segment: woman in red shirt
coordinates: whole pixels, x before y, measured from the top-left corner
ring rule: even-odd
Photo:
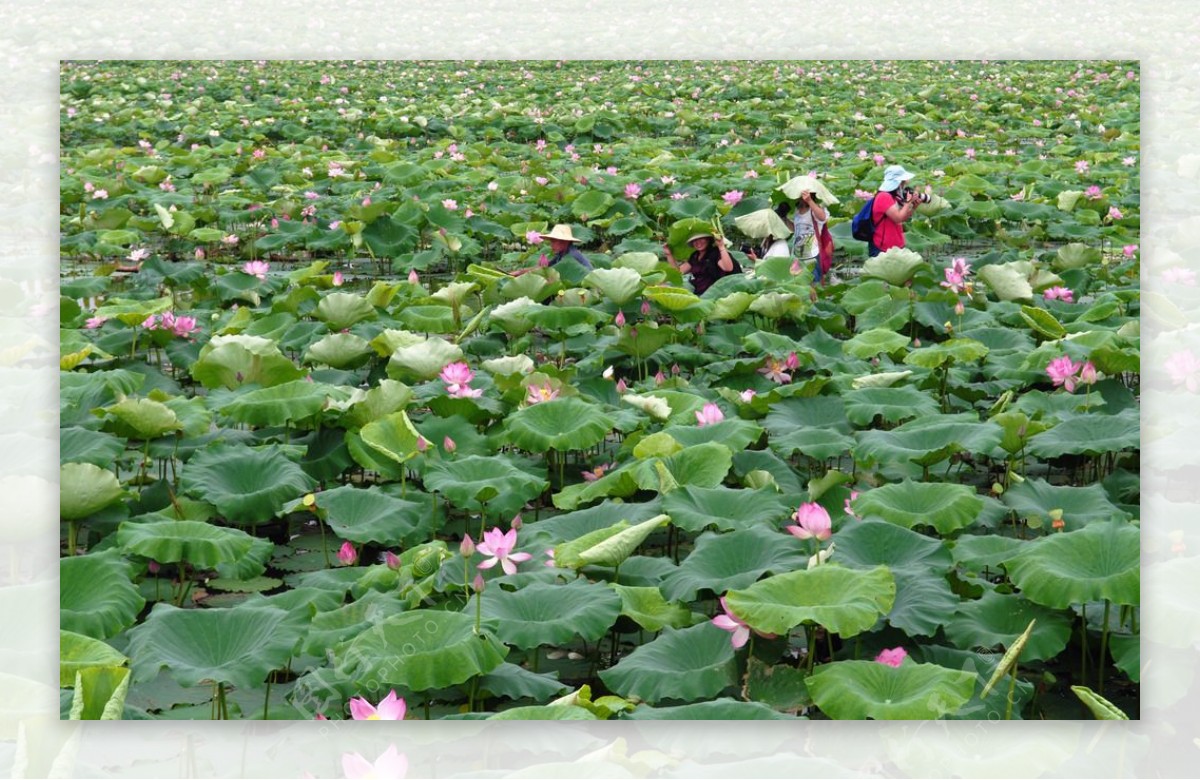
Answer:
[[[873,257],[891,248],[905,246],[903,223],[912,217],[918,204],[918,198],[914,195],[902,200],[901,190],[914,176],[899,165],[892,165],[885,168],[883,181],[875,197],[872,212],[872,219],[875,229],[872,242],[869,246],[869,255]]]

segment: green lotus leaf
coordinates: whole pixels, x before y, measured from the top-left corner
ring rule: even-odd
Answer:
[[[1052,314],[1044,309],[1032,306],[1021,306],[1021,317],[1029,326],[1033,330],[1048,339],[1059,339],[1066,335],[1066,329]]]
[[[858,334],[843,344],[843,352],[862,359],[869,359],[880,354],[890,354],[910,345],[910,338],[887,329],[879,328],[874,328]]]
[[[323,297],[320,302],[312,313],[313,317],[325,323],[331,331],[337,332],[346,329],[359,322],[376,317],[376,309],[360,295],[344,292],[332,292]]]
[[[171,431],[180,430],[182,426],[174,412],[163,403],[145,398],[126,398],[102,410],[117,434],[128,438],[145,439],[157,438]]]
[[[580,335],[593,333],[596,325],[608,321],[609,315],[599,310],[582,306],[543,306],[539,307],[531,307],[523,311],[523,316],[539,329],[548,333],[568,335]]]
[[[798,451],[810,457],[821,459],[836,457],[854,447],[854,441],[849,435],[851,429],[845,413],[842,399],[834,396],[792,397],[774,404],[763,423],[770,435],[769,444],[774,451],[786,456]]]
[[[960,600],[951,589],[946,578],[927,571],[906,568],[892,571],[896,589],[895,601],[886,618],[889,624],[911,636],[934,636],[947,621]],[[839,545],[837,552],[839,559],[841,550]]]
[[[551,285],[541,273],[527,273],[505,281],[500,291],[502,297],[511,301],[519,300],[523,298],[537,301],[544,300],[556,291],[557,286]]]
[[[222,387],[233,389],[243,384],[253,383],[268,387],[301,378],[303,374],[290,360],[281,353],[275,342],[269,339],[248,335],[217,335],[201,348],[198,359],[191,367],[192,376],[208,389]]]
[[[667,599],[691,601],[703,590],[707,590],[718,596],[728,591],[753,585],[765,572],[787,572],[804,566],[808,556],[799,543],[779,530],[768,527],[757,526],[727,533],[718,534],[707,532],[699,536],[692,551],[676,570],[665,577],[659,586]]]
[[[956,565],[969,574],[979,574],[988,569],[998,570],[1003,562],[1011,557],[1027,543],[1023,541],[1008,537],[991,535],[983,536],[961,535],[951,543],[951,553]]]
[[[618,566],[636,550],[638,546],[657,530],[669,524],[670,518],[665,514],[656,516],[631,526],[595,544],[579,550],[578,558],[582,565]]]
[[[398,411],[379,418],[363,426],[360,433],[363,442],[377,454],[381,455],[398,464],[404,464],[418,454],[418,444],[422,437],[413,425],[404,411]]]
[[[584,222],[591,221],[603,217],[615,201],[611,195],[595,189],[589,189],[574,199],[571,205],[571,213]]]
[[[77,673],[90,668],[100,668],[125,666],[128,662],[128,658],[106,643],[97,639],[70,631],[60,630],[60,687],[71,687],[75,685]]]
[[[308,347],[304,359],[304,363],[324,365],[339,369],[356,368],[366,363],[374,351],[365,339],[352,333],[331,333]]]
[[[681,604],[667,601],[658,587],[648,586],[627,586],[613,583],[612,587],[620,598],[621,604],[620,614],[631,619],[645,630],[658,632],[665,627],[684,628],[693,622],[691,611]]]
[[[1114,704],[1085,686],[1071,686],[1072,691],[1085,705],[1097,720],[1129,720],[1128,716]]]
[[[263,685],[269,673],[287,664],[303,634],[306,621],[300,615],[270,606],[241,606],[231,609],[180,609],[159,602],[143,623],[130,631],[129,649],[135,681],[141,682],[156,677],[164,666],[172,678],[186,687],[212,682],[224,683],[238,688],[255,689]]]
[[[1055,426],[1032,437],[1028,449],[1029,453],[1040,458],[1053,458],[1065,454],[1076,454],[1097,455],[1137,448],[1140,443],[1140,421],[1136,409],[1127,409],[1116,415],[1095,414],[1081,414],[1067,419]]]
[[[256,576],[246,579],[219,577],[207,580],[207,585],[210,589],[239,594],[259,593],[265,591],[273,590],[283,585],[283,581],[277,578],[262,576]]]
[[[184,468],[181,481],[183,492],[213,504],[224,517],[236,523],[258,524],[272,518],[282,509],[285,502],[312,490],[317,484],[278,445],[256,448],[238,444],[211,447],[196,454]]]
[[[1052,485],[1043,480],[1030,477],[1023,482],[1012,486],[1002,494],[1001,501],[1023,517],[1048,517],[1051,511],[1061,510],[1065,532],[1074,531],[1094,521],[1127,520],[1131,515],[1112,503],[1103,487],[1098,483],[1082,487]]]
[[[180,520],[142,523],[122,523],[118,529],[117,542],[123,551],[164,563],[184,561],[198,568],[209,569],[221,564],[242,560],[255,546],[255,538],[238,529],[215,526],[205,522]]]
[[[1051,263],[1054,270],[1059,271],[1078,269],[1084,268],[1091,264],[1098,264],[1102,258],[1101,248],[1079,243],[1070,243],[1059,247]]]
[[[104,304],[96,309],[95,316],[107,319],[115,319],[130,327],[139,326],[151,315],[158,314],[171,310],[174,305],[173,297],[167,296],[150,300],[133,300],[117,297],[107,298]]]
[[[115,503],[123,496],[124,492],[118,479],[111,471],[89,463],[65,463],[60,468],[60,517],[64,520],[70,521],[83,519]]]
[[[443,688],[460,684],[478,675],[490,672],[501,664],[509,650],[487,631],[476,635],[473,616],[455,612],[420,609],[389,617],[367,629],[351,640],[333,649],[335,670],[341,677],[353,679],[360,689],[377,690],[395,686],[420,691]]]
[[[1054,608],[1066,608],[1072,605],[1104,600],[1121,605],[1137,605],[1140,600],[1140,535],[1137,527],[1121,522],[1094,522],[1077,531],[1053,534],[1028,543],[1004,563],[1010,578],[1026,598],[1035,603]]]
[[[548,488],[549,483],[544,476],[535,476],[517,466],[513,460],[501,455],[489,456],[469,456],[430,464],[424,476],[426,488],[443,494],[455,506],[472,511],[481,511],[486,503],[488,513],[494,516],[511,517],[527,502],[534,499]]]
[[[602,442],[615,425],[615,421],[601,410],[599,406],[573,397],[566,397],[534,404],[509,415],[504,424],[506,442],[529,452],[542,453],[552,449],[561,452],[573,450],[585,450]]]
[[[462,359],[463,353],[459,347],[441,338],[431,338],[421,342],[396,349],[392,354],[387,365],[387,374],[391,379],[424,381],[436,378],[446,365]]]
[[[427,539],[435,524],[441,520],[440,513],[433,509],[431,497],[412,492],[412,498],[397,498],[386,494],[377,486],[359,488],[348,484],[322,493],[317,497],[317,505],[325,511],[326,522],[338,537],[357,543],[374,543],[385,546],[400,545],[406,547]]]
[[[398,321],[407,328],[427,333],[447,334],[457,331],[460,322],[456,319],[454,311],[449,305],[428,305],[406,306],[397,317]]]
[[[627,252],[616,257],[612,264],[613,268],[627,268],[637,271],[642,277],[657,270],[660,260],[653,252],[642,252]]]
[[[648,287],[644,292],[644,297],[666,310],[672,312],[678,312],[701,303],[701,299],[689,290],[682,288],[663,286]]]
[[[790,178],[787,182],[776,187],[787,199],[795,201],[800,199],[803,192],[811,192],[816,195],[821,203],[831,205],[836,205],[840,202],[821,180],[809,175],[803,175]]]
[[[884,564],[894,573],[903,570],[934,573],[940,576],[949,570],[953,562],[949,551],[943,542],[891,523],[871,519],[847,523],[836,534],[836,560],[842,565],[854,568],[870,568]],[[857,510],[861,496],[852,504]]]
[[[627,519],[622,519],[616,522],[604,527],[594,529],[557,545],[554,549],[554,559],[556,567],[565,569],[582,568],[584,564],[580,557],[580,553],[630,528],[631,524]]]
[[[479,287],[473,282],[450,282],[442,287],[430,297],[436,300],[441,301],[450,306],[458,306],[473,292]]]
[[[743,315],[755,299],[753,294],[742,291],[737,291],[724,296],[716,300],[707,318],[712,321],[719,320],[737,320]]]
[[[312,417],[322,411],[329,397],[338,393],[332,386],[304,380],[295,380],[270,387],[256,389],[236,396],[216,409],[233,421],[257,427],[294,425],[298,422]]]
[[[656,464],[660,463],[677,486],[695,485],[701,487],[716,487],[722,483],[732,464],[732,452],[727,446],[714,442],[688,447],[658,461],[643,461],[635,467],[638,484],[644,489],[660,490],[661,476]]]
[[[613,667],[599,672],[599,676],[608,688],[625,697],[635,696],[651,704],[666,699],[689,702],[713,697],[736,683],[737,665],[728,633],[707,622],[679,630],[665,629],[657,639],[640,646]]]
[[[382,379],[373,387],[362,395],[354,399],[349,409],[342,417],[342,423],[351,428],[361,428],[390,414],[404,410],[413,396],[413,390],[403,383],[390,379]]]
[[[639,323],[635,326],[628,325],[621,329],[617,340],[616,347],[626,354],[636,358],[643,359],[653,354],[675,337],[676,331],[670,327],[660,326],[652,320]]]
[[[727,609],[755,630],[766,633],[784,634],[804,622],[810,621],[844,637],[852,637],[873,627],[879,618],[891,610],[896,594],[895,580],[887,567],[881,566],[868,570],[855,570],[832,565],[825,565],[814,568],[775,575],[740,590],[731,590],[724,596]]]
[[[498,639],[509,645],[524,649],[568,644],[577,636],[590,643],[605,635],[620,614],[620,599],[609,585],[577,579],[565,585],[534,582],[514,591],[499,589],[482,597],[482,616]],[[464,613],[474,616],[476,606],[470,602],[464,609]]]
[[[959,364],[968,364],[984,358],[989,352],[988,348],[981,343],[972,339],[962,338],[955,338],[910,352],[906,355],[903,362],[908,365],[912,365],[924,368],[934,369],[952,361]]]
[[[788,238],[792,233],[792,229],[785,224],[782,218],[778,216],[773,209],[765,208],[735,217],[734,221],[738,230],[748,237],[755,239],[764,239],[769,236],[779,239]]]
[[[405,611],[405,605],[391,594],[369,589],[365,594],[350,603],[319,611],[312,618],[303,648],[304,652],[311,655],[322,656],[335,645],[358,635],[364,630],[386,618]],[[340,604],[340,598],[334,603]]]
[[[918,418],[938,414],[940,409],[933,397],[910,386],[902,387],[857,387],[843,396],[846,417],[856,426],[863,427],[871,425],[877,415],[886,423],[892,424],[916,417]]]
[[[880,462],[911,460],[926,467],[945,459],[953,452],[989,453],[1001,441],[1002,431],[994,422],[981,422],[971,413],[949,415],[932,415],[917,418],[891,430],[870,430],[856,433],[858,443],[854,450],[855,459],[864,460],[874,459]]]
[[[907,370],[896,372],[882,372],[874,374],[863,375],[853,379],[852,386],[855,390],[862,389],[889,387],[899,381],[902,381],[914,373]]]
[[[631,300],[640,293],[644,285],[641,274],[632,268],[615,267],[607,269],[596,269],[590,272],[584,279],[584,283],[597,289],[608,299],[620,306]]]
[[[652,395],[637,395],[628,393],[621,396],[622,401],[644,412],[653,418],[660,420],[665,420],[671,416],[671,405],[663,398]]]
[[[981,267],[978,271],[978,276],[987,286],[997,299],[1003,301],[1030,300],[1033,296],[1033,289],[1025,275],[1015,268],[1008,264],[1004,265],[991,264]]]
[[[557,680],[551,675],[537,674],[515,664],[506,662],[479,678],[479,689],[495,696],[501,696],[512,699],[531,699],[535,701],[545,701],[569,689],[567,685]],[[583,709],[578,706],[570,709]]]
[[[719,698],[711,701],[668,707],[652,707],[640,704],[634,711],[620,715],[621,720],[680,720],[695,721],[714,720],[725,721],[758,720],[780,720],[791,719],[795,717],[779,712],[768,705],[752,701],[741,701],[729,698]]]
[[[131,674],[129,668],[119,667],[92,667],[78,671],[73,685],[74,688],[68,720],[119,720],[123,719],[125,701],[128,693]]]
[[[931,664],[904,663],[898,667],[872,661],[840,661],[819,666],[806,680],[809,692],[823,713],[834,719],[910,720],[939,718],[954,714],[973,696],[976,679],[975,674]]]
[[[968,485],[945,483],[929,483],[907,480],[868,491],[858,497],[854,504],[855,510],[865,518],[876,516],[904,528],[911,528],[917,525],[931,526],[942,534],[949,534],[974,523],[984,508],[984,500]]]
[[[488,315],[491,321],[498,323],[503,330],[509,335],[515,337],[523,335],[533,327],[533,322],[525,314],[526,310],[532,307],[541,306],[527,297],[522,296],[491,309]]]
[[[1068,613],[1039,606],[1017,595],[986,591],[980,599],[960,603],[949,621],[945,624],[946,635],[955,646],[965,650],[980,648],[1010,647],[1024,632],[1031,621],[1036,619],[1037,623],[1020,653],[1020,663],[1053,659],[1066,648],[1072,632],[1072,620]]]
[[[799,318],[810,306],[809,302],[792,293],[768,292],[759,295],[748,306],[749,311],[770,319],[780,319],[784,317]]]
[[[724,445],[732,452],[740,452],[761,438],[764,430],[753,422],[730,417],[718,422],[703,426],[691,425],[671,425],[662,431],[683,446],[688,447],[711,442]]]
[[[722,486],[709,488],[690,485],[671,492],[663,497],[663,509],[672,519],[672,523],[678,527],[691,532],[700,532],[711,526],[724,531],[756,527],[778,527],[794,510],[782,496],[767,491],[729,488]]]
[[[863,277],[877,278],[899,287],[911,279],[919,268],[925,265],[925,261],[919,253],[903,248],[891,248],[866,261],[863,266]]]
[[[484,360],[480,366],[494,376],[504,377],[529,375],[534,372],[535,364],[529,356],[524,354]]]
[[[488,720],[540,721],[547,720],[598,720],[598,717],[583,707],[559,705],[547,705],[537,706],[529,705],[506,710],[484,717]]]
[[[97,639],[104,639],[114,636],[133,623],[146,602],[129,579],[129,565],[114,549],[105,552],[64,558],[59,562],[60,628]]]

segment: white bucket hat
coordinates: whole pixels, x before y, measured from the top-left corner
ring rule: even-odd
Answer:
[[[554,226],[550,233],[540,234],[543,239],[556,239],[574,243],[580,242],[580,239],[575,238],[569,225],[559,224]]]
[[[885,168],[883,181],[879,190],[886,192],[891,192],[895,190],[904,182],[913,179],[914,175],[899,165],[892,165]]]

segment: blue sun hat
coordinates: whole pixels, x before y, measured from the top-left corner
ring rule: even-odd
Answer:
[[[914,175],[899,165],[892,165],[885,168],[883,181],[880,187],[880,191],[889,192],[895,191],[903,182],[913,179]]]

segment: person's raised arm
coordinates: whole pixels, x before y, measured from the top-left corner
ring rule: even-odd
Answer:
[[[723,239],[719,236],[715,238],[719,254],[718,268],[728,273],[733,271],[734,267],[732,259],[729,254]]]
[[[827,221],[828,217],[827,211],[821,206],[813,200],[811,192],[802,193],[802,198],[809,207],[814,219],[821,222]]]
[[[690,263],[686,262],[679,264],[671,251],[669,244],[664,243],[663,245],[666,261],[674,268],[678,269],[681,274],[687,274],[691,271]]]

